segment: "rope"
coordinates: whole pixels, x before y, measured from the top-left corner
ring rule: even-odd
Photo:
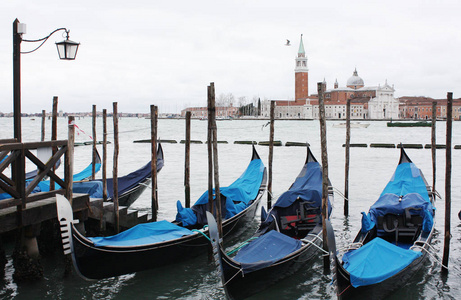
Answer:
[[[333,190],[338,194],[344,199],[348,201],[349,201],[349,199],[345,197],[343,193],[338,190],[337,188],[333,187]]]
[[[420,245],[414,245],[410,247],[410,250],[418,249],[423,250],[433,259],[437,262],[444,268],[448,271],[448,267],[444,265],[440,259],[438,258],[436,253],[433,253],[429,252],[429,250]],[[418,242],[421,243],[424,245],[427,245],[429,249],[430,249],[434,251],[436,250],[430,245],[426,242]]]
[[[203,235],[207,240],[211,242],[211,240],[203,231],[195,229],[192,229],[191,231],[199,233]]]
[[[310,244],[314,246],[320,250],[325,254],[329,254],[329,252],[324,250],[324,249],[319,246],[315,244],[314,245],[314,241],[317,239],[321,239],[319,240],[324,241],[317,235],[311,235],[313,236],[314,236],[314,240],[310,241],[311,240],[301,239],[301,240],[303,243]],[[308,234],[310,235],[312,234]]]
[[[249,241],[259,238],[257,237],[251,237],[251,238],[245,241],[238,246],[236,247],[232,250],[226,253],[227,255],[231,255],[242,248],[243,247],[248,244],[249,244]]]

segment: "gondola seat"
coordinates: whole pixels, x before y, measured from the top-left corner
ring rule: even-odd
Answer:
[[[420,234],[423,222],[423,218],[419,215],[413,215],[407,214],[405,215],[388,214],[378,217],[378,222],[377,227],[379,236],[389,241],[405,243],[412,243],[418,236]]]
[[[309,207],[310,202],[303,201],[299,201],[297,204],[300,206],[296,210],[296,214],[286,215],[282,215],[279,217],[280,221],[280,227],[282,232],[287,234],[291,236],[294,236],[302,238],[315,228],[316,225],[320,222],[319,209],[317,208]]]

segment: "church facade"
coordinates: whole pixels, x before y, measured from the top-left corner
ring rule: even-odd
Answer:
[[[348,99],[351,104],[351,119],[399,119],[399,101],[394,96],[394,87],[387,84],[387,79],[384,85],[372,86],[365,86],[364,81],[358,74],[356,68],[351,77],[348,79],[345,87],[339,87],[338,81],[334,82],[334,89],[326,89],[327,83],[323,80],[325,113],[327,119],[346,119],[346,108]],[[276,104],[275,109],[275,114],[276,118],[291,119],[319,119],[318,94],[308,95],[308,74],[307,59],[301,34],[300,46],[295,61],[295,100],[274,100]],[[261,115],[264,117],[270,117],[270,104],[271,100],[267,100],[262,103]]]

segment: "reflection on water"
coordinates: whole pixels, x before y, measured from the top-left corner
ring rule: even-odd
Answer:
[[[6,269],[6,274],[1,284],[0,298],[31,299],[125,299],[138,298],[161,299],[216,299],[224,297],[224,292],[213,264],[209,264],[205,255],[186,262],[148,271],[92,282],[84,281],[74,274],[68,278],[62,278],[61,256],[57,254],[53,257],[44,257],[45,279],[37,283],[16,285],[11,278],[13,269],[10,257]],[[360,211],[366,211],[374,203],[394,172],[399,158],[399,149],[361,148],[351,148],[349,184],[349,216],[345,217],[343,211],[343,199],[337,194],[332,217],[338,248],[343,247],[354,238],[360,227]],[[433,260],[427,260],[425,267],[418,272],[410,283],[393,295],[390,299],[457,299],[461,290],[461,226],[457,214],[461,208],[461,175],[460,170],[461,150],[452,150],[452,235],[449,267],[450,271],[447,277],[441,277],[441,265]],[[269,127],[263,127],[267,120],[244,121],[218,122],[218,140],[228,141],[228,144],[219,144],[219,166],[221,187],[230,184],[244,171],[251,157],[251,146],[232,144],[237,140],[269,141]],[[323,275],[322,258],[318,257],[311,265],[251,299],[336,299],[330,277]],[[176,200],[184,201],[184,144],[163,144],[165,156],[165,165],[159,175],[159,219],[173,220],[176,214],[175,205]],[[119,174],[124,175],[150,161],[150,144],[134,144],[133,140],[150,138],[150,119],[123,118],[119,120],[120,140]],[[370,122],[369,128],[352,128],[351,143],[407,143],[430,144],[431,128],[387,128],[385,122]],[[289,187],[301,169],[307,152],[303,147],[276,147],[274,151],[273,172],[273,195],[279,195]],[[319,121],[276,121],[275,140],[295,142],[309,142],[315,156],[320,160]],[[331,127],[339,121],[327,121],[329,173],[332,184],[340,191],[344,191],[344,153],[345,129]],[[207,188],[207,152],[205,144],[191,144],[191,199],[197,199]],[[158,129],[160,138],[167,139],[183,140],[185,135],[185,120],[159,120]],[[431,153],[429,149],[408,149],[407,153],[423,172],[428,182],[432,182]],[[443,250],[444,214],[444,199],[437,199],[436,229],[433,244],[436,254],[441,256]],[[37,141],[40,136],[40,129],[36,122],[23,118],[23,141]],[[445,151],[437,150],[437,190],[444,197]],[[91,146],[75,147],[75,171],[87,166],[91,152]],[[193,120],[191,132],[192,139],[206,141],[206,123]],[[13,135],[13,118],[0,118],[0,139],[9,138]],[[256,229],[259,220],[259,215],[243,236],[224,242],[228,248],[245,239]],[[149,189],[132,206],[137,209],[149,210],[151,203]],[[437,122],[437,144],[445,144],[445,122]],[[58,139],[67,139],[67,126],[65,118],[60,118],[58,126]],[[454,122],[453,144],[461,144],[461,122]],[[91,133],[91,118],[82,118],[76,123],[84,132]],[[112,143],[108,147],[108,175],[111,175],[113,147]],[[268,147],[256,146],[263,161],[267,162]],[[76,137],[77,141],[90,141],[89,137],[81,133]],[[98,138],[102,138],[102,120],[98,118]],[[50,123],[47,119],[47,137],[50,131]],[[266,195],[261,202],[265,207]],[[114,139],[110,133],[109,140]]]

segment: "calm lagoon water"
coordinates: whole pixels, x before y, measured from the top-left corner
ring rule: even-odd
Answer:
[[[7,251],[8,262],[4,278],[0,282],[0,298],[11,299],[219,299],[226,297],[213,264],[208,264],[206,255],[184,263],[171,265],[163,268],[92,282],[84,281],[74,274],[69,278],[62,278],[63,270],[59,257],[44,257],[45,279],[32,284],[16,284],[12,279],[11,251]],[[362,148],[351,148],[350,175],[349,181],[350,213],[348,217],[343,216],[343,199],[336,194],[332,220],[338,247],[344,246],[354,238],[360,227],[360,211],[366,211],[374,203],[391,177],[399,160],[399,149]],[[461,291],[461,221],[456,217],[461,207],[461,167],[461,150],[452,149],[452,203],[451,230],[452,234],[448,277],[442,277],[440,264],[432,259],[427,261],[425,267],[404,287],[389,299],[458,299]],[[236,120],[218,122],[218,139],[229,144],[219,144],[219,166],[221,187],[230,184],[244,171],[251,157],[251,146],[232,144],[237,140],[267,141],[269,137],[269,127],[266,120]],[[264,292],[257,295],[251,299],[336,299],[330,276],[323,276],[322,259],[318,257],[308,267]],[[184,201],[184,144],[163,144],[166,164],[158,176],[159,200],[159,219],[173,220],[176,213],[176,200]],[[119,175],[123,175],[143,165],[150,160],[150,144],[133,143],[134,140],[150,138],[150,120],[139,118],[122,118],[119,122],[120,140]],[[431,128],[386,128],[386,122],[373,121],[368,128],[352,128],[351,143],[408,143],[431,144]],[[305,159],[306,149],[302,147],[276,147],[274,151],[273,172],[273,193],[278,196],[289,187],[301,169]],[[314,155],[321,161],[320,148],[319,120],[309,121],[276,121],[275,139],[284,142],[309,142]],[[344,191],[344,157],[345,129],[331,126],[340,121],[327,121],[327,143],[330,179],[336,189]],[[207,155],[206,144],[191,144],[191,197],[194,202],[207,188]],[[445,150],[437,150],[437,177],[436,189],[443,198],[437,200],[436,231],[433,245],[439,257],[443,251],[445,176]],[[160,138],[181,141],[185,135],[185,120],[159,120],[158,129]],[[407,153],[425,175],[428,182],[432,182],[431,149],[408,149]],[[38,141],[40,136],[40,119],[23,118],[23,141]],[[91,162],[91,146],[75,147],[75,171],[79,171]],[[87,134],[92,135],[91,118],[77,118],[76,123],[82,131],[76,138],[77,142],[91,140]],[[192,120],[192,140],[206,141],[206,122]],[[13,118],[0,118],[1,131],[0,139],[13,137]],[[131,208],[150,211],[150,191],[146,191]],[[445,122],[437,122],[437,144],[445,144]],[[67,139],[66,118],[59,118],[58,139]],[[453,145],[461,143],[461,123],[455,121],[453,131]],[[268,147],[256,146],[260,156],[267,165]],[[108,176],[111,176],[113,148],[111,143],[108,148]],[[102,118],[97,118],[98,128],[97,139],[102,141]],[[224,243],[229,247],[246,237],[242,236]],[[258,215],[247,234],[256,229],[258,222]],[[47,119],[47,140],[50,136],[51,124]],[[109,134],[109,140],[113,142],[113,135]]]

